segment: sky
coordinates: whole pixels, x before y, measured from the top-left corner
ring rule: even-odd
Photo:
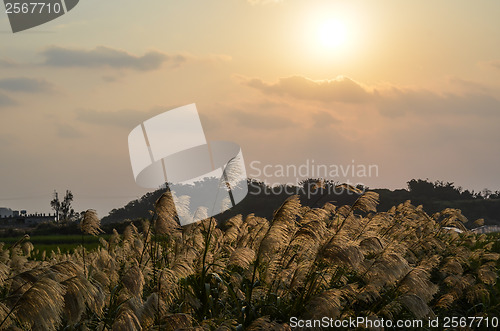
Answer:
[[[341,182],[361,183],[373,188],[405,188],[408,180],[415,178],[449,181],[468,189],[500,189],[500,155],[497,145],[500,139],[500,2],[491,0],[434,2],[383,0],[376,1],[263,0],[163,1],[114,1],[86,0],[80,2],[73,10],[53,21],[23,32],[12,33],[6,13],[0,11],[0,207],[50,213],[50,200],[55,189],[62,195],[67,188],[74,193],[74,208],[79,211],[94,208],[101,217],[148,192],[135,183],[130,163],[127,138],[132,129],[148,118],[179,106],[196,103],[207,139],[232,141],[241,145],[248,175],[272,183],[298,181],[292,176],[265,176],[261,170],[308,164],[343,167],[377,165],[378,172],[369,176],[339,176],[331,179]]]

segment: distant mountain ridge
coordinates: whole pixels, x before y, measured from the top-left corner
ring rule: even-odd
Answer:
[[[477,219],[483,218],[486,225],[500,225],[500,192],[485,191],[478,193],[457,187],[452,183],[439,181],[431,182],[427,180],[413,179],[408,182],[408,188],[395,190],[383,189],[374,189],[362,188],[380,193],[380,202],[377,210],[384,211],[407,200],[411,200],[414,205],[423,205],[427,213],[434,213],[447,208],[454,208],[461,209],[463,214],[469,219],[469,226]],[[308,179],[297,186],[283,185],[272,188],[261,182],[254,180],[249,180],[249,193],[243,201],[224,213],[217,215],[216,219],[221,223],[238,214],[246,215],[252,213],[258,216],[270,219],[275,211],[288,196],[298,194],[303,205],[311,207],[319,207],[328,201],[338,206],[353,203],[357,196],[347,192],[336,192],[332,189],[337,183],[315,179]],[[127,220],[133,220],[149,218],[155,202],[166,190],[161,189],[146,194],[139,199],[133,200],[123,207],[111,211],[109,215],[102,219],[103,224],[121,223]],[[192,189],[204,189],[200,186]],[[320,182],[323,187],[316,187]]]

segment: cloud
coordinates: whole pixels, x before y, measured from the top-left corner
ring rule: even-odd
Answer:
[[[107,126],[111,126],[129,129],[132,129],[139,124],[153,116],[160,114],[169,109],[177,108],[175,107],[159,107],[148,110],[150,111],[142,111],[127,109],[116,111],[101,111],[85,109],[80,109],[76,110],[76,116],[78,120],[89,123]]]
[[[106,82],[111,83],[118,81],[120,79],[116,76],[108,75],[104,75],[103,77],[102,75],[102,80]]]
[[[37,79],[22,77],[16,77],[14,78],[6,78],[0,79],[0,89],[13,92],[38,93],[51,92],[53,89],[53,85],[45,80],[41,79]]]
[[[236,111],[232,107],[231,110],[227,109],[216,114],[212,114],[200,113],[202,124],[205,129],[214,129],[219,127],[221,122],[227,121],[227,119],[233,119],[242,126],[254,129],[278,129],[290,127],[297,124],[285,116],[281,116],[270,112],[264,113],[259,113],[243,111]],[[85,109],[80,109],[76,110],[76,118],[83,122],[105,126],[110,126],[128,129],[130,130],[147,119],[171,109],[177,108],[179,105],[174,106],[156,107],[146,111],[142,111],[126,109],[115,111],[101,111]]]
[[[3,107],[14,105],[17,103],[7,95],[0,92],[0,108]]]
[[[480,63],[483,64],[484,64],[488,66],[491,66],[497,69],[500,69],[500,59],[496,60],[493,60]]]
[[[450,83],[455,86],[462,88],[466,91],[473,92],[485,93],[491,91],[491,88],[483,84],[473,81],[454,76],[448,78],[449,83]]]
[[[142,71],[154,70],[160,68],[162,64],[168,62],[174,66],[180,65],[188,60],[188,56],[179,54],[171,55],[156,51],[150,51],[141,56],[136,56],[125,51],[102,46],[97,47],[93,50],[73,49],[54,46],[40,52],[45,58],[43,65],[58,67],[76,67],[91,68],[106,67],[120,69],[132,69]]]
[[[249,86],[257,89],[266,94],[287,95],[300,99],[315,100],[325,102],[332,102],[355,103],[366,102],[372,97],[372,93],[360,84],[349,78],[342,76],[329,80],[313,80],[300,76],[293,76],[285,78],[280,78],[278,82],[274,83],[267,83],[259,79],[247,79],[244,83]]]
[[[236,120],[239,125],[253,129],[276,130],[287,128],[291,127],[296,125],[296,123],[287,117],[278,115],[277,114],[267,113],[266,114],[251,112],[243,112],[233,112],[230,116]]]
[[[440,93],[421,88],[411,88],[382,85],[368,87],[347,77],[341,76],[334,79],[316,81],[300,76],[293,76],[285,78],[281,78],[275,83],[268,83],[258,79],[243,79],[244,84],[259,90],[267,95],[289,96],[297,99],[318,101],[328,106],[333,103],[356,104],[364,103],[364,105],[375,107],[383,116],[390,117],[404,116],[408,114],[435,115],[443,114],[450,115],[500,116],[500,101],[490,93],[491,89],[482,85],[455,77],[449,79],[451,83],[461,87],[462,93]],[[317,123],[321,125],[321,121]]]
[[[280,3],[284,1],[282,0],[247,0],[250,4],[255,5],[263,4],[276,3]]]
[[[0,67],[13,68],[19,67],[20,65],[19,63],[11,59],[0,59]]]
[[[324,111],[320,111],[313,115],[312,116],[314,123],[314,128],[322,128],[332,126],[332,125],[340,123],[340,120],[339,120],[332,116],[329,112]]]
[[[72,126],[67,124],[57,124],[57,135],[62,138],[70,139],[74,139],[79,138],[84,136],[81,132]]]
[[[469,115],[478,116],[496,116],[500,115],[500,101],[494,97],[485,93],[471,92],[462,94],[450,93],[440,94],[423,89],[418,90],[404,89],[397,89],[390,93],[383,94],[377,99],[376,105],[382,115],[389,117],[397,117],[409,114],[416,114],[422,116],[444,115],[449,116]]]

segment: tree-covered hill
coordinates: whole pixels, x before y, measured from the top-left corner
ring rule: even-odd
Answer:
[[[407,189],[390,190],[386,189],[374,189],[380,196],[379,211],[386,211],[393,206],[409,200],[415,205],[421,205],[431,214],[447,208],[461,209],[463,213],[471,222],[483,217],[485,225],[500,224],[500,191],[493,192],[486,190],[477,193],[473,191],[465,190],[460,187],[455,187],[453,183],[439,181],[433,182],[427,180],[413,179],[408,182]],[[253,212],[256,216],[269,218],[287,197],[298,194],[302,203],[309,207],[319,207],[328,202],[333,202],[337,204],[350,204],[357,198],[349,191],[340,191],[335,189],[337,183],[315,179],[310,179],[302,182],[297,186],[289,186],[283,185],[274,187],[270,187],[261,182],[249,180],[249,193],[243,201],[224,213],[217,216],[218,221],[222,222],[238,214],[246,215]],[[154,203],[166,189],[162,189],[148,193],[139,199],[131,201],[124,207],[112,210],[109,215],[103,218],[103,224],[118,223],[128,220],[132,220],[150,217],[150,211],[153,210]],[[198,182],[187,190],[202,190],[204,183]],[[467,225],[472,225],[470,221]]]

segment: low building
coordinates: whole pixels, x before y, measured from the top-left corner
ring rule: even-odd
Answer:
[[[0,227],[8,227],[6,228],[15,227],[32,227],[42,223],[48,223],[56,221],[56,215],[54,214],[37,213],[31,214],[27,214],[26,210],[14,211],[10,208],[0,207]]]
[[[500,232],[500,226],[498,225],[487,225],[479,227],[478,227],[471,230],[471,232],[477,233],[481,234],[486,233]]]
[[[14,217],[14,213],[12,209],[3,207],[0,207],[0,218]]]
[[[56,221],[56,219],[55,215],[53,215],[47,214],[49,215],[41,214],[37,214],[25,217],[24,218],[24,224],[27,226],[35,226],[42,223],[51,223]]]

